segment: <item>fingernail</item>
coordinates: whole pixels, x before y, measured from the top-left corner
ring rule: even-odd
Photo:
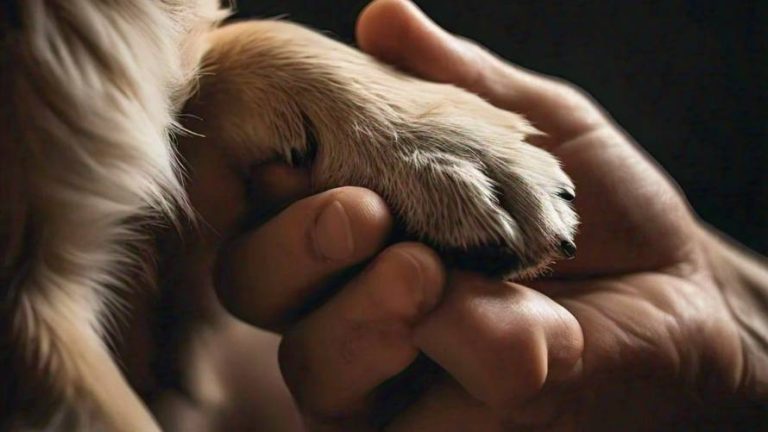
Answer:
[[[409,292],[416,293],[419,297],[414,304],[417,304],[417,315],[420,316],[432,310],[436,305],[440,297],[439,292],[441,288],[440,284],[436,284],[429,275],[433,273],[430,269],[435,265],[422,253],[417,253],[413,251],[400,249],[397,253],[401,256],[403,260],[408,262],[410,268],[407,274],[409,280],[407,281],[412,288]]]
[[[349,218],[344,208],[339,201],[334,201],[323,209],[316,220],[313,235],[313,240],[315,251],[322,259],[334,261],[343,260],[349,258],[354,252],[354,241]]]
[[[421,262],[424,260],[417,255],[409,251],[399,250],[396,252],[406,261],[410,263],[411,270],[409,273],[411,281],[408,281],[414,284],[412,285],[421,288],[424,284],[424,277],[423,273],[424,264]]]
[[[557,195],[562,199],[569,202],[573,201],[575,198],[575,192],[569,189],[565,189],[560,190]]]

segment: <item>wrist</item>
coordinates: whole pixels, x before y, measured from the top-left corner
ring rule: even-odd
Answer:
[[[712,275],[730,315],[737,328],[742,348],[740,394],[750,399],[768,402],[768,260],[743,247],[714,229],[706,228],[703,231],[705,249]]]

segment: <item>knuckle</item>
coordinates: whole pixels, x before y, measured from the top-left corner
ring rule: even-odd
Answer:
[[[566,107],[569,112],[579,113],[580,120],[583,125],[582,129],[589,129],[594,128],[605,122],[605,116],[598,106],[591,95],[584,89],[572,83],[560,81],[555,84],[557,90],[556,94],[560,105]]]
[[[588,102],[591,98],[586,90],[573,83],[569,82],[561,81],[560,84],[562,93],[564,97],[576,101],[584,103],[584,102]]]
[[[463,321],[474,327],[470,330],[475,336],[475,350],[481,354],[484,367],[479,381],[485,388],[480,390],[478,397],[494,409],[503,410],[508,409],[533,396],[541,390],[547,377],[548,367],[546,342],[542,330],[534,317],[523,311],[516,313],[508,308],[509,302],[492,298],[484,305],[477,305],[467,308]]]
[[[381,284],[373,284],[380,289],[374,289],[372,303],[380,307],[397,318],[406,322],[411,322],[430,310],[437,302],[443,285],[443,272],[437,255],[425,246],[413,243],[407,243],[394,246],[386,250],[380,257],[372,277],[386,278],[389,283]]]
[[[547,365],[545,349],[535,336],[524,335],[520,334],[514,335],[508,335],[502,341],[497,340],[492,351],[494,357],[492,364],[496,371],[503,371],[501,375],[494,377],[496,382],[495,391],[491,392],[488,403],[498,409],[508,409],[533,396],[542,389],[547,375]]]

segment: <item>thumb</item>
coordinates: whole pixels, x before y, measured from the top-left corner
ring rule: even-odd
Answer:
[[[408,0],[374,0],[362,11],[358,19],[356,31],[357,42],[361,49],[387,63],[392,64],[424,78],[440,82],[451,83],[475,91],[481,90],[478,86],[483,79],[484,71],[487,67],[490,56],[477,46],[462,40],[444,30],[422,12],[415,4]]]
[[[587,95],[570,85],[558,80],[538,74],[508,63],[495,56],[479,45],[448,33],[431,20],[410,0],[373,0],[361,13],[357,22],[357,42],[361,49],[379,59],[428,80],[456,85],[479,95],[498,107],[523,114],[538,128],[549,135],[552,142],[563,142],[605,125],[605,117]]]

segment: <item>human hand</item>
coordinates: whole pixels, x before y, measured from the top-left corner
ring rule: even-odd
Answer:
[[[478,412],[478,401],[502,425],[523,425],[558,430],[608,430],[655,429],[677,421],[682,428],[705,410],[765,395],[753,376],[762,358],[745,351],[740,327],[724,297],[720,266],[712,262],[721,258],[722,245],[693,216],[683,196],[662,170],[639,149],[590,99],[573,86],[511,66],[475,45],[447,34],[421,14],[412,3],[402,0],[373,1],[358,21],[358,42],[363,49],[385,61],[427,79],[459,85],[480,94],[499,107],[521,113],[546,135],[535,142],[557,156],[575,183],[578,195],[575,205],[582,219],[576,259],[556,264],[549,278],[522,285],[491,282],[464,275],[452,278],[446,299],[416,330],[416,343],[457,381],[450,401],[452,411]],[[441,430],[439,424],[466,431],[476,417],[444,414],[448,405],[435,403],[443,389],[436,389],[395,423],[409,430]]]
[[[751,392],[749,357],[743,356],[740,332],[724,300],[712,264],[712,242],[671,182],[585,96],[571,87],[513,68],[466,42],[457,41],[428,22],[403,1],[380,0],[367,9],[359,23],[359,44],[371,53],[423,77],[464,86],[501,107],[523,113],[548,136],[536,142],[562,159],[580,194],[576,204],[583,221],[577,260],[556,265],[550,278],[522,285],[488,281],[468,274],[452,274],[443,302],[429,313],[441,294],[442,271],[430,251],[412,244],[396,246],[421,257],[415,273],[429,277],[414,277],[412,263],[397,250],[380,255],[364,274],[346,285],[337,281],[347,267],[373,256],[383,244],[373,241],[367,252],[348,261],[330,261],[319,274],[308,263],[307,215],[316,216],[327,202],[323,195],[309,199],[322,204],[290,208],[277,218],[291,223],[271,222],[240,240],[230,252],[228,278],[218,287],[226,305],[247,322],[285,331],[281,358],[283,373],[313,430],[363,430],[379,384],[404,369],[421,349],[448,372],[445,378],[390,424],[390,430],[612,430],[653,429],[692,420],[679,415],[697,415],[693,408],[708,408]],[[313,296],[318,286],[334,287],[338,294],[307,314],[306,297]],[[383,225],[372,230],[385,238],[389,228]],[[341,206],[355,208],[357,199],[350,199]],[[284,245],[277,254],[271,249],[275,241]]]
[[[327,409],[346,411],[357,422],[353,405],[361,406],[372,387],[403,370],[419,352],[410,339],[409,326],[430,310],[440,297],[444,277],[442,267],[434,252],[419,244],[403,243],[382,250],[390,234],[392,219],[385,202],[371,191],[359,188],[341,188],[310,196],[309,173],[277,163],[261,165],[245,175],[211,142],[211,138],[189,137],[180,144],[190,177],[186,187],[192,204],[201,217],[196,236],[185,236],[184,244],[170,257],[177,274],[169,284],[175,304],[175,319],[189,321],[195,332],[189,335],[198,350],[180,352],[194,376],[188,377],[191,397],[182,399],[167,391],[155,407],[166,428],[189,430],[241,430],[258,426],[258,430],[299,430],[293,405],[278,375],[275,339],[257,327],[286,334],[283,345],[301,346],[302,359],[313,368],[306,374],[315,397],[325,401]],[[211,273],[220,275],[216,286],[221,302],[231,314],[254,326],[250,328],[230,318],[211,297],[213,286]],[[260,219],[242,235],[242,222],[249,214]],[[217,271],[210,265],[219,253]],[[210,386],[217,390],[218,396],[210,397]],[[368,266],[359,276],[359,268]]]
[[[510,427],[514,424],[542,425],[553,428],[653,428],[675,419],[694,403],[691,395],[715,402],[751,388],[741,372],[746,368],[737,327],[722,298],[710,264],[711,243],[674,187],[595,106],[572,88],[512,68],[464,42],[456,42],[421,20],[405,2],[379,1],[360,20],[360,44],[370,52],[425,77],[458,83],[484,95],[499,106],[524,113],[549,136],[538,143],[559,156],[579,187],[577,206],[583,219],[579,258],[556,267],[552,278],[532,284],[538,291],[512,284],[498,284],[464,275],[453,278],[445,303],[416,328],[414,340],[455,378],[434,388],[392,424],[392,428],[431,430]],[[286,374],[306,412],[317,421],[347,419],[364,409],[340,403],[344,410],[332,409],[334,396],[299,368],[294,368],[289,358]],[[412,26],[377,30],[376,23]],[[300,342],[287,352],[303,352]],[[407,45],[397,35],[409,35]]]
[[[375,388],[407,367],[420,352],[412,339],[412,329],[440,300],[445,277],[441,263],[434,252],[417,243],[402,243],[383,249],[391,228],[391,217],[384,202],[372,192],[359,188],[340,188],[305,198],[293,204],[259,227],[234,241],[220,258],[218,292],[224,306],[237,317],[253,325],[282,332],[281,367],[290,387],[302,390],[293,394],[302,409],[305,420],[312,430],[330,425],[341,430],[367,430],[368,402]],[[276,179],[274,170],[268,168],[266,178]],[[247,364],[241,360],[238,366],[247,368]],[[265,356],[271,353],[261,352],[253,355]],[[292,171],[283,167],[276,170]]]

